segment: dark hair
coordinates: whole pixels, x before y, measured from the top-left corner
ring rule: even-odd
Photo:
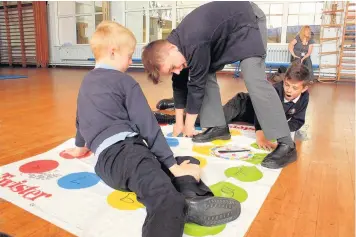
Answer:
[[[297,61],[294,61],[289,67],[286,72],[285,77],[286,80],[291,80],[302,81],[304,86],[308,85],[311,82],[310,73],[307,67],[301,63]]]
[[[154,84],[157,84],[160,80],[159,68],[161,63],[163,62],[165,53],[165,46],[168,41],[166,40],[157,40],[152,42],[151,42],[146,46],[144,48],[142,54],[142,62],[144,66],[145,70],[148,74],[149,79],[153,81]]]

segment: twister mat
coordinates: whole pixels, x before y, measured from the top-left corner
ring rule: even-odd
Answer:
[[[70,139],[52,150],[24,160],[0,167],[0,197],[58,226],[78,236],[89,237],[110,237],[114,236],[127,237],[140,237],[142,225],[146,214],[144,206],[137,201],[135,193],[128,193],[114,190],[105,185],[94,172],[95,157],[91,154],[76,159],[63,155],[62,151],[74,146],[74,139]],[[265,151],[257,149],[252,145],[255,141],[253,127],[238,125],[230,125],[233,137],[228,141],[215,141],[211,143],[193,144],[189,138],[173,138],[171,134],[173,127],[170,125],[161,127],[168,142],[175,155],[192,155],[201,161],[202,179],[212,190],[216,196],[231,197],[241,202],[242,209],[240,217],[233,222],[223,225],[211,227],[203,227],[192,224],[185,224],[184,237],[190,236],[243,237],[259,210],[281,170],[272,170],[261,167],[260,163],[266,155]]]

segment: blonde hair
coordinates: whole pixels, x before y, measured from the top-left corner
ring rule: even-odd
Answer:
[[[311,38],[311,30],[310,26],[306,25],[304,25],[301,29],[299,33],[299,36],[302,41],[305,39],[307,40],[305,41],[309,41]],[[305,30],[309,30],[310,33],[309,36],[306,36],[305,34]]]
[[[118,23],[111,21],[102,21],[97,27],[90,40],[90,45],[93,53],[96,60],[99,60],[105,54],[105,50],[107,50],[109,46],[119,49],[127,48],[128,49],[135,48],[136,44],[136,39],[134,35],[130,30],[123,26]]]

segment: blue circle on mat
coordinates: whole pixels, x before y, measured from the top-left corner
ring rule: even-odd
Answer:
[[[202,128],[198,126],[197,127],[196,125],[195,130],[200,131],[202,131]],[[166,135],[168,137],[173,137],[173,132],[171,132]],[[177,136],[178,137],[183,137],[183,134],[182,133]]]
[[[178,139],[174,138],[171,138],[167,137],[166,139],[169,146],[171,147],[175,147],[179,145],[179,143]]]
[[[173,137],[173,133],[171,132],[166,135],[168,137]],[[182,133],[177,136],[178,137],[183,137],[183,134]]]
[[[81,189],[90,187],[96,185],[100,180],[100,179],[96,174],[88,172],[77,172],[79,173],[75,173],[69,174],[61,178],[57,181],[57,183],[61,188],[68,189]]]

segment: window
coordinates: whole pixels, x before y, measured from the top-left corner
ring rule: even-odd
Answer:
[[[95,30],[96,26],[106,17],[103,13],[103,7],[107,7],[107,2],[98,1],[96,2],[81,1],[65,2],[59,1],[57,7],[58,20],[59,42],[60,45],[67,44],[88,44],[91,36]],[[76,26],[72,29],[71,26]]]
[[[18,2],[16,1],[8,1],[6,2],[8,7],[11,6],[17,6],[18,4]],[[3,4],[1,0],[0,6],[3,6]],[[31,3],[32,1],[28,2],[25,3]]]
[[[147,11],[149,7],[149,2],[147,1],[126,1],[125,4],[125,26],[132,31],[135,36],[137,43],[147,43],[146,31],[147,32],[148,32],[146,20],[146,16],[148,13]]]
[[[76,1],[75,4],[75,10],[76,14],[91,14],[92,10],[93,10],[93,6],[92,2],[80,2]]]
[[[355,24],[351,24],[346,26],[346,31],[345,36],[346,34],[347,38],[345,38],[345,45],[351,46],[355,47],[355,32],[356,28]],[[349,6],[349,14],[355,16],[356,8],[356,7],[354,4],[353,6]],[[347,22],[355,22],[352,18]],[[344,3],[345,5],[347,4],[345,3]]]
[[[283,12],[283,3],[271,3],[273,4],[255,2],[261,9],[265,14],[266,15],[267,25],[268,39],[268,43],[281,43],[282,24]]]
[[[137,40],[137,43],[147,43],[159,39],[166,39],[172,30],[173,28],[173,9],[175,9],[176,1],[137,1],[131,2],[127,1],[125,4],[125,26],[131,30],[134,34]]]
[[[125,20],[126,24],[126,27],[132,31],[135,36],[137,43],[142,43],[146,42],[146,30],[147,32],[146,25],[146,18],[145,11],[141,11],[126,12]]]
[[[149,14],[150,18],[150,29],[149,40],[150,42],[155,40],[162,39],[166,39],[172,30],[172,10],[168,9],[157,9],[155,10],[150,10]]]
[[[177,24],[176,25],[178,26],[184,18],[187,15],[195,9],[196,8],[191,8],[192,7],[188,8],[178,8],[177,11],[176,20]]]
[[[134,32],[138,43],[147,43],[159,39],[164,39],[168,36],[172,29],[176,28],[187,15],[199,6],[211,1],[125,1],[125,25]],[[288,43],[297,35],[302,25],[310,25],[312,29],[314,39],[318,44],[320,36],[320,30],[323,2],[290,2],[255,2],[261,9],[265,13],[267,22],[268,43]]]
[[[181,23],[184,18],[196,8],[208,2],[200,1],[177,1],[176,18],[176,24],[177,26]]]
[[[177,6],[199,6],[204,4],[210,1],[177,1]]]
[[[88,44],[89,42],[89,37],[93,34],[95,30],[95,25],[92,23],[94,23],[92,20],[92,16],[76,16],[76,34],[77,44]]]
[[[303,25],[310,25],[312,32],[312,36],[315,42],[315,43],[319,43],[320,35],[320,28],[323,5],[323,2],[304,2],[296,3],[292,2],[294,3],[289,3],[288,8],[288,13],[287,32],[286,36],[287,36],[286,42],[288,43],[293,40],[300,30]]]
[[[130,10],[147,9],[148,7],[148,2],[146,1],[125,1],[125,8],[126,10]]]
[[[171,7],[175,5],[175,2],[174,1],[168,2],[170,1],[149,1],[149,8],[173,8]]]

